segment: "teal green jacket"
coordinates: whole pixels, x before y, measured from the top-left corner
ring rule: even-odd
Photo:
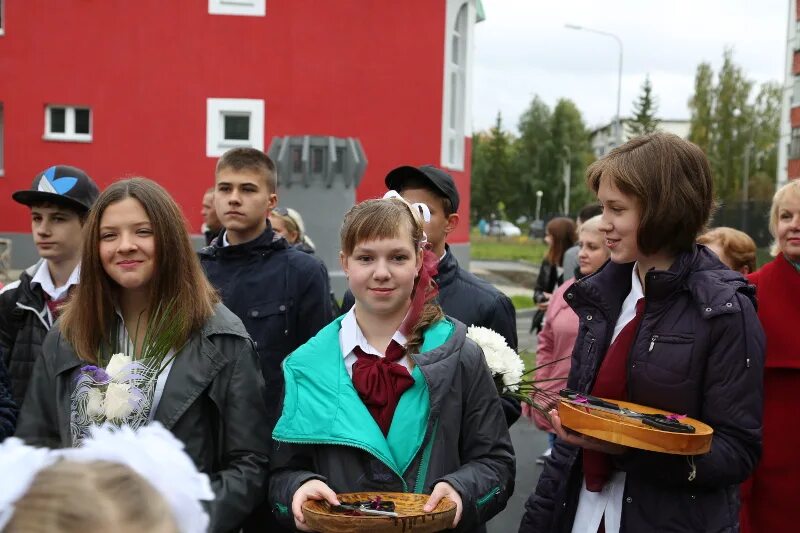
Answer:
[[[340,317],[286,359],[283,369],[286,386],[282,414],[273,432],[273,451],[271,463],[270,502],[278,518],[290,527],[293,523],[290,508],[293,495],[300,485],[311,479],[322,479],[337,493],[371,490],[428,493],[438,481],[447,481],[458,491],[464,503],[464,512],[458,531],[483,531],[482,524],[502,509],[513,490],[515,468],[513,450],[497,392],[480,347],[466,338],[466,326],[451,319],[439,321],[425,331],[421,353],[412,355],[414,385],[401,396],[388,436],[384,436],[358,395],[346,370],[339,343]]]

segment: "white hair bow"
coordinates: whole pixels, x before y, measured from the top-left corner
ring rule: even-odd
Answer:
[[[383,197],[385,199],[395,198],[405,202],[413,208],[417,210],[420,214],[425,223],[429,223],[431,219],[431,214],[428,206],[424,203],[411,203],[406,201],[397,191],[393,190],[388,190]]]
[[[126,465],[143,477],[162,495],[168,504],[180,533],[204,533],[209,527],[209,517],[200,502],[213,500],[214,496],[208,476],[199,472],[191,459],[184,450],[184,445],[158,422],[153,422],[147,426],[134,430],[128,427],[117,428],[106,426],[92,428],[90,436],[83,441],[80,448],[50,450],[28,446],[17,438],[9,438],[0,445],[0,470],[3,474],[3,480],[0,484],[0,531],[14,515],[14,503],[27,492],[38,472],[62,459],[79,462],[107,461]]]

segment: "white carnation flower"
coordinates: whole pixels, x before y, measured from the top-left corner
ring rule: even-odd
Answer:
[[[96,418],[103,417],[105,413],[104,402],[104,394],[97,388],[90,388],[87,394],[88,402],[87,400],[86,414],[91,418]]]
[[[482,327],[469,326],[467,336],[479,345],[484,353],[487,363],[494,377],[501,376],[506,391],[516,392],[519,388],[519,383],[524,372],[524,363],[516,352],[509,347],[504,337],[491,329]]]
[[[132,361],[132,356],[127,356],[122,353],[117,353],[112,356],[105,370],[112,380],[116,382],[122,381],[122,379],[126,373],[122,372]]]
[[[120,383],[112,383],[107,386],[105,400],[104,411],[107,420],[117,421],[121,421],[128,417],[132,412],[134,407],[130,391],[130,384]]]

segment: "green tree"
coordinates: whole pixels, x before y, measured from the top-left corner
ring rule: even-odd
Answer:
[[[779,138],[782,90],[780,84],[773,82],[769,82],[762,85],[753,105],[753,120],[751,132],[748,136],[748,146],[751,151],[747,160],[749,180],[748,197],[753,200],[769,201],[774,193],[778,163],[777,158],[777,147]]]
[[[574,213],[591,200],[593,196],[586,186],[583,178],[587,166],[593,159],[589,137],[589,133],[583,120],[581,112],[572,100],[560,99],[554,108],[551,123],[551,133],[552,143],[554,147],[555,171],[551,181],[547,186],[543,200],[548,200],[547,205],[555,212],[563,212],[563,200],[565,192],[565,185],[563,179],[565,166],[568,160],[570,171],[570,211]]]
[[[639,136],[648,134],[656,131],[660,122],[656,117],[658,106],[656,99],[652,93],[652,85],[648,74],[643,84],[640,95],[633,104],[633,119],[628,124],[634,136]]]
[[[723,64],[718,75],[718,82],[714,92],[714,103],[712,111],[712,140],[709,157],[716,180],[717,194],[722,201],[729,202],[738,200],[743,169],[743,156],[751,126],[754,121],[754,109],[747,103],[754,83],[747,79],[742,69],[733,62],[733,49],[727,48],[723,55]]]
[[[522,115],[518,123],[519,136],[515,144],[514,157],[515,171],[519,181],[519,193],[515,199],[515,209],[519,210],[521,214],[534,215],[537,190],[545,190],[546,184],[550,181],[549,177],[555,172],[553,156],[554,146],[550,130],[552,112],[549,107],[539,96],[535,96],[527,110]]]
[[[511,174],[513,170],[512,159],[513,155],[512,136],[503,130],[501,114],[498,112],[495,124],[487,134],[477,134],[473,142],[472,195],[473,211],[478,218],[488,216],[495,212],[500,202],[506,202],[512,191],[511,183],[515,180]]]
[[[689,102],[689,107],[691,114],[689,140],[697,145],[707,154],[709,153],[711,141],[712,119],[711,115],[714,101],[713,72],[710,64],[704,62],[697,66],[695,78],[694,93]]]

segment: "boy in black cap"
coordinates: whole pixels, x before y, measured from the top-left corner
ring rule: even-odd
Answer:
[[[418,167],[402,166],[394,169],[387,174],[385,181],[387,188],[399,192],[404,199],[412,203],[425,203],[431,212],[431,221],[425,224],[425,231],[433,253],[439,256],[438,273],[435,279],[439,287],[438,301],[445,313],[469,326],[473,325],[492,329],[503,336],[511,348],[516,351],[518,347],[515,309],[510,299],[489,283],[461,268],[446,242],[447,235],[456,229],[459,222],[459,194],[452,177],[442,170],[431,165]],[[519,418],[521,410],[518,401],[503,397],[504,412],[509,426]],[[342,312],[347,312],[355,302],[349,290],[344,297]]]
[[[65,302],[71,287],[79,282],[82,235],[81,229],[90,209],[99,195],[98,187],[92,179],[81,170],[72,166],[58,165],[47,169],[37,175],[31,188],[13,193],[14,200],[30,208],[33,240],[42,259],[22,273],[19,279],[0,290],[0,353],[10,376],[14,400],[21,407],[34,364],[41,353],[41,346],[45,336],[58,316],[61,304]]]

